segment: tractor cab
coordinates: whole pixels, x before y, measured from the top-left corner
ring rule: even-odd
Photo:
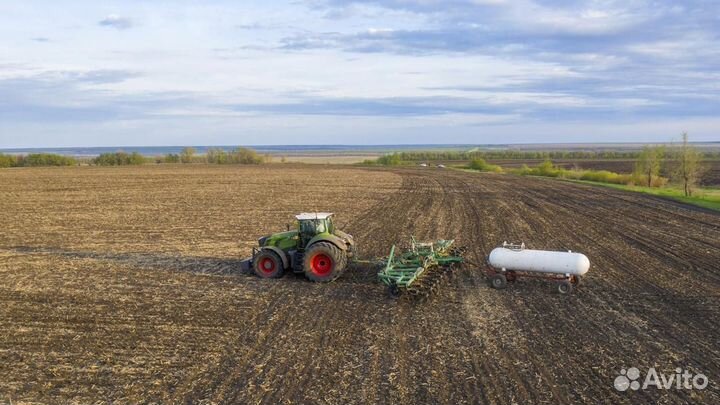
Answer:
[[[300,213],[296,218],[298,226],[299,244],[298,248],[303,249],[307,246],[308,242],[318,235],[327,233],[331,235],[334,231],[334,228],[332,219],[333,213]]]

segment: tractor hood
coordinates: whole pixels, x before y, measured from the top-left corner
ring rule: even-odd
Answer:
[[[340,238],[349,245],[352,246],[355,244],[353,236],[349,234],[342,231],[335,229],[334,234]]]
[[[278,241],[293,238],[298,235],[298,230],[292,230],[290,231],[282,232],[269,235],[262,237],[258,240],[258,244],[260,247],[267,246],[274,246]]]

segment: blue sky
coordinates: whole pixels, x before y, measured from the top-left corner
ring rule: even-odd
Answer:
[[[42,1],[0,2],[0,147],[267,144],[526,143],[547,142],[665,142],[677,139],[686,130],[694,141],[720,141],[720,1],[409,0],[205,1]]]

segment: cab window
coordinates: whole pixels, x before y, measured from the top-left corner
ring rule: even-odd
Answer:
[[[313,234],[314,232],[315,227],[313,221],[307,220],[305,221],[300,221],[300,229],[302,233],[307,234]]]

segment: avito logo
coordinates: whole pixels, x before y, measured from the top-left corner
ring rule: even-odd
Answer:
[[[676,368],[675,373],[667,375],[662,373],[658,373],[654,367],[649,368],[641,385],[641,377],[641,373],[639,369],[635,367],[631,367],[626,370],[623,368],[615,379],[614,384],[615,389],[619,391],[646,389],[653,386],[657,389],[696,389],[701,390],[707,387],[709,383],[708,377],[703,374],[693,374],[687,370]]]

